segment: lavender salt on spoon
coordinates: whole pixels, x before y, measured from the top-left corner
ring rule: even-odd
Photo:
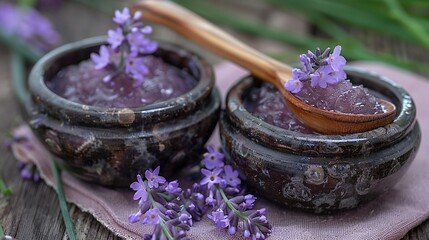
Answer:
[[[344,68],[347,59],[340,55],[341,51],[341,46],[336,46],[332,52],[329,47],[322,53],[318,47],[314,52],[310,51],[306,54],[302,54],[299,58],[303,68],[296,68],[292,70],[292,79],[285,83],[285,88],[306,104],[323,110],[351,114],[381,114],[386,111],[378,98],[370,94],[369,90],[361,86],[353,86],[351,82],[345,78],[347,78]]]

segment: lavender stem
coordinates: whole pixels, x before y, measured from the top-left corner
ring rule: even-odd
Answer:
[[[160,222],[160,226],[161,226],[163,232],[167,238],[169,240],[174,240],[174,239],[166,225],[166,224],[165,220],[161,217],[159,217]],[[147,187],[149,199],[151,204],[152,208],[156,208],[155,201],[152,195],[153,191],[149,188]]]
[[[238,216],[242,219],[246,221],[248,220],[248,217],[234,207],[224,192],[222,188],[217,187],[217,189],[220,193],[223,199],[229,208]]]

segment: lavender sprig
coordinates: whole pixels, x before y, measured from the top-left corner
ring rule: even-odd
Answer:
[[[59,43],[60,39],[59,35],[54,29],[50,21],[42,15],[37,10],[30,8],[21,8],[11,4],[5,3],[0,3],[0,30],[8,35],[15,37],[41,52],[45,52],[51,49]]]
[[[4,143],[4,146],[12,152],[14,156],[17,161],[16,166],[20,172],[21,178],[25,180],[31,180],[35,182],[40,182],[40,175],[34,162],[35,160],[33,156],[33,152],[32,152],[35,148],[32,141],[29,136],[25,134],[25,132],[18,129],[7,138]]]
[[[150,54],[156,51],[158,45],[157,42],[150,39],[148,37],[152,32],[152,28],[149,26],[145,26],[140,20],[141,16],[141,12],[136,11],[132,17],[128,8],[124,8],[122,11],[116,10],[113,20],[118,26],[116,29],[108,31],[107,45],[100,46],[99,53],[92,53],[91,58],[94,63],[96,69],[108,68],[113,69],[113,73],[103,78],[106,83],[121,73],[125,73],[134,79],[137,85],[142,85],[144,78],[144,76],[148,74],[149,70],[145,65],[142,55],[146,54]]]
[[[227,228],[229,234],[235,235],[240,225],[243,229],[244,238],[264,239],[270,236],[272,227],[265,215],[265,209],[254,210],[253,206],[256,199],[252,194],[245,194],[240,188],[241,181],[238,172],[229,165],[224,165],[224,155],[211,147],[207,147],[208,152],[204,156],[203,163],[205,167],[200,170],[204,176],[199,183],[194,183],[191,189],[182,190],[177,180],[167,182],[165,178],[159,175],[160,167],[145,172],[145,181],[139,174],[136,181],[129,186],[135,191],[134,200],[139,200],[139,210],[129,216],[129,223],[140,222],[144,224],[154,224],[155,226],[152,234],[146,234],[143,239],[188,239],[186,233],[193,224],[193,221],[199,221],[211,209],[209,216],[218,228]]]
[[[201,180],[200,184],[207,187],[207,196],[205,200],[206,205],[212,206],[212,211],[207,215],[215,224],[217,228],[227,228],[230,235],[236,234],[239,225],[244,227],[243,235],[245,238],[260,239],[265,239],[271,234],[272,228],[265,215],[265,209],[254,210],[253,206],[256,199],[252,194],[243,195],[243,191],[239,189],[241,181],[238,177],[238,171],[233,169],[230,165],[220,164],[212,170],[202,168],[201,171],[205,177]],[[224,159],[223,154],[214,152],[212,148],[207,148],[211,155],[222,156],[217,159],[223,163]]]
[[[177,239],[187,239],[186,233],[193,224],[193,216],[198,216],[201,214],[198,208],[201,204],[198,203],[198,199],[203,197],[198,197],[198,193],[194,194],[193,190],[188,190],[184,193],[178,184],[177,180],[168,183],[162,176],[159,176],[160,167],[158,166],[154,171],[148,170],[145,173],[145,181],[139,174],[136,181],[129,186],[136,192],[134,195],[134,200],[139,200],[139,208],[138,212],[130,215],[128,219],[130,223],[142,222],[144,224],[155,224],[153,233],[145,235],[144,239],[166,239],[170,240]]]
[[[292,69],[292,79],[286,82],[285,89],[293,93],[297,93],[300,92],[303,86],[303,81],[311,80],[311,87],[317,87],[326,88],[328,84],[334,84],[346,79],[346,74],[343,69],[346,62],[345,58],[340,55],[341,51],[341,46],[336,46],[332,53],[330,48],[328,48],[322,53],[318,47],[313,54],[310,50],[307,54],[302,54],[299,58],[302,65],[302,69],[296,68]]]

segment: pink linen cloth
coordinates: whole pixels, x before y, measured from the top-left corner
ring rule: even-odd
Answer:
[[[429,162],[427,158],[429,154],[429,109],[426,105],[428,99],[426,95],[429,91],[429,80],[425,79],[418,75],[381,64],[364,62],[350,64],[387,76],[400,84],[411,94],[417,105],[417,117],[420,123],[423,137],[419,151],[409,170],[397,185],[389,192],[376,200],[357,209],[333,215],[316,215],[303,213],[282,208],[271,203],[261,198],[258,199],[255,208],[267,208],[266,214],[273,226],[273,232],[270,239],[370,239],[398,239],[404,236],[409,230],[418,225],[429,217],[429,179],[427,175],[429,168]],[[132,200],[133,193],[131,189],[110,189],[82,181],[64,172],[62,176],[67,200],[75,204],[83,211],[88,212],[109,229],[117,235],[129,239],[141,239],[144,233],[151,233],[153,226],[138,224],[128,224],[128,215],[137,211],[137,202]],[[216,229],[211,220],[206,217],[201,221],[196,223],[187,234],[192,239],[243,239],[239,231],[235,236],[229,236],[225,230]],[[224,62],[216,66],[217,84],[224,96],[227,89],[237,80],[248,73],[244,70],[228,62]],[[48,160],[48,153],[31,134],[35,146],[32,151],[27,153],[39,168],[42,177],[47,184],[55,188],[55,184]],[[209,143],[215,146],[220,146],[218,132],[215,131]],[[30,131],[28,127],[24,126],[15,130],[16,135],[22,134],[27,135]]]

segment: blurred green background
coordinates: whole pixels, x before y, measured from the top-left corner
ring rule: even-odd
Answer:
[[[288,63],[296,62],[299,54],[318,47],[323,48],[343,45],[343,55],[349,60],[364,60],[379,61],[400,67],[429,76],[429,68],[425,67],[429,60],[429,1],[423,0],[280,0],[173,0],[178,3],[231,32],[235,36],[245,41],[250,45],[276,58]],[[55,19],[54,23],[64,37],[64,42],[76,40],[84,36],[77,30],[71,28],[80,28],[72,23],[64,23],[67,13],[77,15],[71,11],[76,10],[76,5],[82,5],[110,15],[116,9],[126,5],[130,5],[137,1],[129,0],[63,0],[60,7],[62,15],[58,15],[58,10],[47,9],[42,11],[52,19]],[[88,24],[100,24],[100,32],[94,32],[89,35],[96,35],[105,34],[109,23],[88,20]],[[172,37],[167,33],[162,33],[161,36]],[[21,2],[28,2],[33,0],[21,0]],[[84,13],[80,12],[82,18]]]

